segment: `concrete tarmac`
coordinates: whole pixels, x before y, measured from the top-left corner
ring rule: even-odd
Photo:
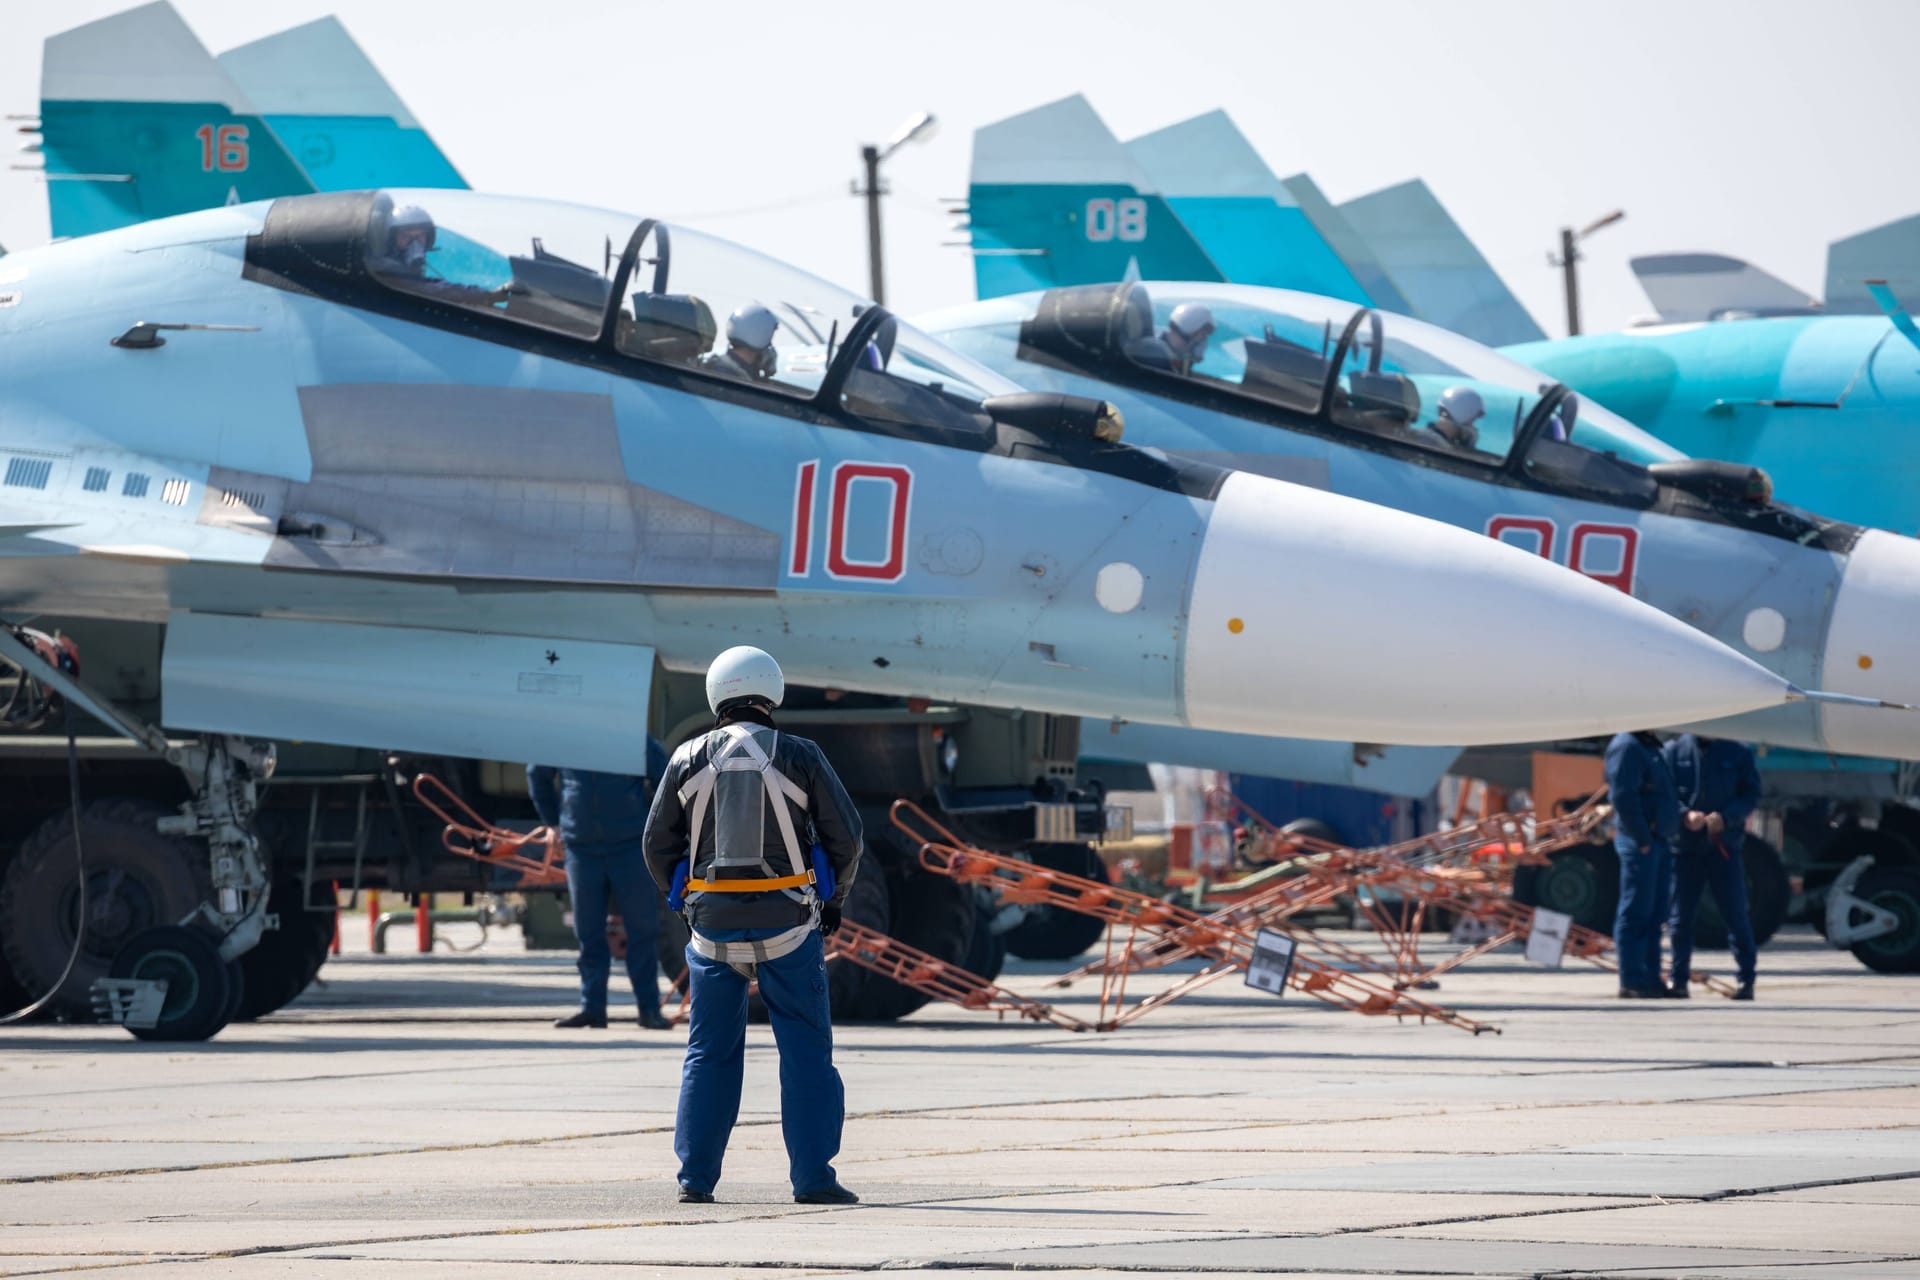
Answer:
[[[642,1033],[630,1020],[603,1032],[551,1030],[573,1000],[572,958],[498,942],[468,954],[344,956],[289,1010],[197,1046],[141,1045],[114,1028],[0,1029],[0,1273],[508,1280],[554,1275],[840,1276],[883,1270],[1316,1276],[1635,1277],[1645,1280],[1906,1280],[1920,1275],[1920,979],[1872,975],[1801,928],[1763,950],[1760,1001],[1618,1002],[1611,976],[1577,965],[1549,973],[1504,954],[1448,977],[1433,998],[1505,1028],[1500,1037],[1344,1015],[1294,993],[1280,1001],[1229,980],[1113,1034],[1080,1035],[932,1006],[903,1023],[837,1031],[850,1112],[840,1175],[866,1202],[843,1210],[792,1205],[779,1133],[775,1053],[765,1027],[752,1030],[746,1100],[715,1206],[676,1204],[671,1136],[684,1032]],[[1087,1015],[1096,989],[1045,990],[1062,966],[1013,963],[1005,984]],[[1168,982],[1162,975],[1134,979],[1136,993]]]

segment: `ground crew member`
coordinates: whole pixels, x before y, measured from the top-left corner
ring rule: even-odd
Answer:
[[[814,742],[778,731],[771,714],[784,697],[784,677],[772,656],[743,645],[719,654],[707,672],[707,695],[717,724],[678,748],[664,774],[645,828],[647,868],[678,910],[682,902],[693,934],[687,948],[692,1013],[675,1134],[681,1202],[710,1203],[742,1097],[748,981],[757,980],[780,1055],[782,1128],[796,1203],[853,1204],[859,1197],[839,1184],[831,1162],[839,1151],[844,1111],[843,1083],[833,1065],[823,937],[837,931],[862,850],[862,823],[842,784]]]
[[[1687,989],[1678,979],[1690,965],[1696,914],[1703,890],[1710,885],[1727,927],[1729,947],[1737,968],[1736,1000],[1753,1000],[1757,952],[1752,931],[1743,862],[1745,823],[1759,802],[1761,783],[1754,750],[1741,742],[1686,733],[1666,744],[1663,753],[1673,774],[1682,810],[1682,826],[1676,846],[1671,936],[1676,995],[1684,995]]]
[[[639,1026],[649,1029],[667,1029],[671,1024],[661,1015],[656,947],[658,931],[656,890],[647,873],[642,844],[650,796],[648,779],[531,764],[528,768],[528,788],[541,821],[558,830],[563,841],[575,933],[579,943],[580,1007],[574,1014],[554,1022],[558,1028],[606,1028],[611,955],[607,937],[610,891],[618,900],[627,936],[626,965],[638,1006]],[[649,739],[648,770],[657,778],[665,767],[664,749]]]
[[[1673,778],[1657,737],[1649,731],[1615,734],[1605,752],[1605,773],[1616,824],[1615,846],[1620,865],[1619,898],[1613,937],[1619,966],[1621,998],[1661,998],[1670,994],[1661,976],[1660,932],[1668,913],[1672,875],[1672,842],[1679,828],[1679,806]],[[1687,976],[1676,969],[1675,980],[1684,985]]]

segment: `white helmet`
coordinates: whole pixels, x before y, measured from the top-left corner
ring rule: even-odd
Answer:
[[[1188,343],[1202,343],[1214,331],[1215,325],[1209,308],[1202,304],[1189,302],[1175,307],[1169,318],[1169,330]]]
[[[415,265],[424,260],[425,253],[434,247],[437,236],[437,230],[432,218],[424,209],[416,205],[405,205],[394,211],[388,222],[389,249],[395,256]],[[403,238],[409,242],[404,248],[399,247]]]
[[[743,346],[762,353],[770,347],[778,327],[778,320],[769,309],[757,303],[750,303],[737,308],[728,318],[726,334],[729,344]]]
[[[777,662],[765,651],[753,646],[736,646],[723,652],[711,663],[706,676],[706,688],[710,709],[717,715],[723,705],[736,699],[750,697],[763,699],[777,707],[784,698],[784,678]]]
[[[1473,427],[1486,412],[1482,397],[1469,386],[1454,386],[1443,392],[1438,403],[1438,413],[1463,427]]]

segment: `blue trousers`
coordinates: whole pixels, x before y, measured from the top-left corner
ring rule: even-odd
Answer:
[[[831,1162],[839,1152],[844,1114],[844,1088],[831,1059],[832,1037],[822,936],[816,929],[793,953],[757,966],[757,979],[779,1052],[782,1131],[789,1158],[791,1184],[796,1195],[824,1189],[837,1182]],[[729,965],[706,958],[689,945],[687,952],[692,999],[689,1040],[678,1107],[674,1149],[680,1163],[678,1179],[681,1186],[710,1194],[719,1181],[724,1153],[740,1107],[745,1063],[748,981]],[[771,936],[779,930],[723,930],[711,935],[715,941],[737,941]]]
[[[1703,849],[1684,849],[1676,855],[1671,932],[1675,973],[1685,972],[1691,960],[1695,919],[1703,891],[1710,886],[1728,928],[1729,948],[1737,967],[1738,981],[1747,985],[1754,981],[1757,961],[1741,852],[1723,856],[1719,848],[1709,842]]]
[[[592,1014],[606,1013],[611,957],[607,936],[610,892],[618,900],[628,940],[625,961],[640,1012],[660,1010],[656,945],[658,931],[657,904],[659,893],[647,870],[639,843],[605,852],[579,853],[567,850],[566,867],[576,936],[579,943],[578,970],[581,982],[581,1009]]]
[[[1665,843],[1655,840],[1650,852],[1643,853],[1632,840],[1616,838],[1615,845],[1620,864],[1619,898],[1613,934],[1622,987],[1649,989],[1662,986],[1661,949],[1661,930],[1668,918],[1674,858]],[[1685,982],[1684,973],[1677,980]]]

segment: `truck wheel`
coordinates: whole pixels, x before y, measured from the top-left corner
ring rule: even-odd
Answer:
[[[1003,968],[1007,953],[1006,933],[993,930],[995,914],[990,900],[984,900],[977,892],[974,898],[975,918],[973,935],[964,966],[978,976],[990,982],[997,979]]]
[[[106,974],[118,953],[140,932],[183,920],[211,895],[210,867],[205,847],[192,840],[159,834],[154,822],[171,811],[145,801],[103,798],[82,806],[80,824],[87,874],[88,920],[84,947],[55,1002],[56,1009],[90,1020],[89,986]],[[66,967],[79,923],[80,881],[76,872],[72,813],[66,809],[43,822],[20,846],[0,884],[0,948],[18,983],[35,997],[51,988]]]
[[[1791,895],[1787,874],[1780,854],[1769,842],[1750,835],[1746,841],[1743,860],[1749,907],[1749,918],[1756,946],[1765,945],[1784,923]],[[1710,891],[1703,895],[1696,916],[1694,938],[1696,949],[1725,949],[1728,944],[1727,927],[1716,898]]]
[[[302,876],[285,873],[274,880],[269,891],[268,910],[279,915],[280,928],[264,932],[257,946],[237,958],[245,990],[235,1021],[251,1021],[277,1011],[300,996],[311,983],[328,956],[337,914],[329,904],[327,886],[315,882],[316,906],[302,902]]]
[[[167,987],[157,1024],[149,1028],[128,1028],[138,1039],[160,1041],[200,1041],[209,1039],[225,1026],[232,993],[229,964],[220,958],[216,944],[201,931],[181,925],[166,925],[142,931],[130,939],[113,960],[108,971],[113,978],[165,981]]]
[[[1525,905],[1542,907],[1569,915],[1579,925],[1611,936],[1619,893],[1619,869],[1617,853],[1608,845],[1586,844],[1554,852],[1546,866],[1522,866],[1516,871],[1513,898]]]
[[[1854,944],[1850,949],[1859,962],[1878,972],[1902,974],[1920,973],[1920,873],[1908,867],[1890,867],[1874,865],[1861,876],[1854,889],[1854,895],[1898,916],[1900,923],[1894,932]]]
[[[1005,936],[1007,952],[1027,960],[1069,960],[1083,953],[1101,937],[1107,925],[1097,918],[1051,906],[1030,907],[1027,917]],[[1027,851],[1036,865],[1108,884],[1113,882],[1105,862],[1090,845],[1074,843],[1033,844]]]
[[[974,939],[975,913],[971,889],[943,876],[904,866],[888,869],[887,889],[891,899],[891,933],[896,939],[948,963],[964,966]],[[854,1018],[867,1021],[894,1021],[919,1009],[931,999],[926,994],[871,973],[865,975]]]

